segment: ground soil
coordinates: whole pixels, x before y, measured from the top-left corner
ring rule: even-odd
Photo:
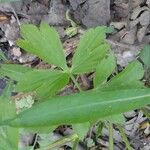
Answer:
[[[113,26],[114,28],[114,32],[108,35],[107,39],[111,46],[111,50],[115,53],[117,60],[118,65],[121,69],[134,59],[135,59],[138,54],[145,44],[150,44],[150,0],[23,0],[18,2],[6,3],[0,3],[0,48],[12,62],[21,64],[25,64],[29,66],[33,65],[43,68],[48,66],[42,62],[38,62],[36,57],[32,55],[26,53],[16,46],[15,41],[20,37],[19,32],[19,28],[21,24],[26,23],[31,23],[38,25],[43,21],[56,28],[60,35],[61,39],[64,44],[66,57],[70,57],[76,46],[79,40],[79,37],[82,32],[88,28],[102,25]],[[126,134],[134,150],[150,150],[150,127],[149,120],[145,116],[142,111],[136,111],[138,110],[125,113],[126,120],[125,129]],[[84,142],[82,142],[77,149],[108,149],[109,145],[108,140],[108,132],[107,128],[104,128],[100,137],[95,140],[94,138],[95,132],[93,128],[91,139],[85,138]],[[69,15],[72,20],[76,23],[79,29],[77,34],[72,37],[65,36],[65,29],[72,25],[70,21],[66,19],[66,11],[69,10]],[[125,149],[125,145],[118,131],[114,125],[114,136],[115,150],[121,150]],[[48,138],[53,139],[61,136],[71,132],[69,127],[61,127],[57,133],[50,134]],[[34,139],[34,134],[24,134],[20,142],[23,146],[27,143],[32,144]],[[87,76],[83,76],[81,79],[85,83],[84,87],[88,89],[90,86],[90,82]],[[5,85],[5,80],[0,78],[0,95]],[[62,95],[71,92],[75,92],[69,87]],[[88,148],[83,147],[88,143],[90,143]],[[63,149],[69,149],[70,145],[68,145]],[[90,142],[92,141],[92,145]]]

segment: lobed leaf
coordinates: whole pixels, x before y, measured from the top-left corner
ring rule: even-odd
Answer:
[[[3,122],[0,124],[9,124],[10,126],[17,127],[35,127],[44,126],[42,127],[64,124],[70,124],[81,123],[90,121],[94,121],[98,119],[113,115],[115,115],[135,109],[142,107],[148,104],[150,104],[150,89],[134,89],[132,90],[123,90],[111,91],[99,92],[98,90],[94,91],[84,92],[79,94],[75,94],[67,96],[61,97],[54,97],[31,108],[21,113],[14,118],[14,120]]]
[[[4,127],[0,127],[0,149],[3,150],[16,150],[18,149],[18,145],[19,133],[17,128],[7,127],[8,126]]]
[[[2,95],[0,97],[0,108],[1,106],[0,113],[0,120],[1,122],[8,119],[14,117],[15,115],[13,114],[16,114],[15,111],[16,113],[15,108],[15,103],[11,102],[10,99],[12,87],[12,84],[8,84],[5,88]]]
[[[31,71],[26,73],[22,76],[22,78],[19,82],[16,87],[16,90],[19,92],[36,92],[37,96],[40,98],[45,98],[49,97],[53,95],[59,90],[65,86],[69,81],[69,75],[67,73],[60,71],[59,71],[41,70],[37,70],[35,69]]]
[[[95,88],[102,85],[103,84],[107,82],[107,79],[112,73],[115,69],[116,67],[116,60],[113,54],[111,54],[109,55],[100,62],[96,68],[96,70],[94,80],[94,86]]]
[[[36,26],[30,24],[22,25],[21,28],[21,34],[23,38],[17,41],[17,45],[28,52],[36,55],[44,61],[50,64],[52,64],[62,68],[65,69],[67,68],[65,56],[63,50],[63,49],[59,36],[57,32],[53,27],[49,27],[49,25],[45,23],[41,23],[39,30]]]
[[[25,73],[32,70],[31,68],[22,66],[21,65],[11,64],[1,64],[0,67],[0,76],[4,77],[5,76],[6,76],[16,81],[22,80],[21,79],[24,74]]]
[[[144,63],[145,66],[149,68],[150,66],[150,45],[146,45],[142,51],[141,50],[140,57]]]
[[[0,129],[0,148],[1,150],[5,150],[9,149],[14,150],[18,149],[18,144],[19,132],[17,128],[13,128],[8,126],[1,126]],[[0,96],[0,122],[4,122],[2,121],[12,118],[16,115],[16,110],[15,103],[11,102],[10,99],[11,94],[12,86],[11,84],[8,84],[5,89],[2,96]]]
[[[106,30],[104,30],[104,27],[98,27],[94,29],[89,29],[82,37],[80,41],[77,49],[74,55],[72,62],[72,73],[75,74],[85,73],[89,72],[94,71],[99,61],[100,61],[104,58],[106,54],[108,49],[109,49],[109,45],[105,42],[106,34]]]
[[[144,74],[144,70],[141,63],[137,61],[135,61],[128,65],[122,72],[118,74],[109,81],[107,83],[107,78],[111,75],[116,66],[116,64],[115,59],[113,55],[110,55],[106,60],[106,58],[102,60],[100,64],[97,67],[95,76],[94,81],[94,87],[99,88],[102,90],[126,89],[137,88],[142,88],[144,87],[142,82],[140,82],[140,80],[143,76]],[[118,114],[120,115],[114,115],[104,118],[104,120],[107,120],[113,122],[113,123],[124,124],[124,118],[123,114]]]
[[[142,82],[140,82],[140,79],[142,79],[144,75],[144,70],[142,65],[139,61],[135,60],[137,61],[134,61],[127,66],[122,72],[118,74],[106,83],[107,84],[103,86],[102,89],[107,90],[128,89],[140,88],[144,88],[144,86]]]

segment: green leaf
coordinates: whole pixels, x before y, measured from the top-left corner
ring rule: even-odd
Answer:
[[[7,59],[1,49],[0,50],[0,60],[7,61]]]
[[[21,28],[21,34],[24,39],[23,40],[21,39],[17,41],[17,45],[19,46],[28,52],[36,55],[47,63],[55,65],[64,69],[66,69],[67,68],[65,56],[63,50],[63,49],[59,36],[57,32],[53,27],[49,27],[49,25],[45,23],[41,23],[39,30],[36,26],[30,24],[22,25]]]
[[[84,138],[87,134],[90,128],[90,124],[88,121],[87,123],[75,124],[72,125],[73,129],[78,136],[80,140],[83,140]]]
[[[106,54],[108,49],[109,49],[109,45],[105,42],[106,35],[105,32],[104,27],[98,27],[94,29],[89,29],[82,37],[79,44],[77,49],[74,55],[72,62],[72,73],[75,74],[85,73],[90,72],[95,70],[98,63],[100,61],[104,58]]]
[[[39,126],[39,127],[34,128],[36,127],[31,128],[33,127],[29,128],[26,128],[25,130],[31,133],[35,133],[44,134],[48,134],[54,131],[57,127],[58,126],[54,126],[42,127]]]
[[[4,76],[2,77],[6,76],[16,81],[19,81],[22,77],[24,74],[25,73],[32,70],[31,68],[22,66],[21,65],[9,64],[1,64],[0,67],[0,76]]]
[[[124,89],[137,88],[142,88],[143,86],[142,82],[140,82],[140,80],[143,76],[144,75],[144,71],[142,65],[137,61],[134,62],[130,64],[120,73],[107,82],[108,77],[111,75],[114,70],[116,66],[116,64],[115,57],[111,54],[110,53],[109,57],[103,59],[97,67],[95,76],[94,81],[94,87],[98,87],[103,89],[104,90]],[[123,115],[121,114],[117,115],[113,115],[105,118],[103,118],[103,120],[107,120],[113,123],[122,124],[123,124],[125,123],[125,119]]]
[[[102,86],[100,85],[103,84],[107,82],[107,79],[112,73],[115,69],[116,65],[116,60],[113,54],[111,54],[109,55],[101,61],[98,65],[96,69],[96,71],[94,79],[94,87]]]
[[[126,89],[130,89],[134,88],[132,89],[139,88],[144,88],[144,86],[142,82],[139,81],[141,80],[144,75],[144,70],[142,64],[138,61],[137,60],[131,63],[120,73],[114,77],[103,86],[104,91],[105,90],[109,90]]]
[[[13,128],[8,126],[1,126],[0,129],[0,149],[3,150],[7,150],[9,149],[14,150],[18,149],[18,140],[19,132],[17,128]],[[0,122],[1,122],[14,117],[16,114],[16,110],[15,105],[11,100],[10,102],[10,97],[12,88],[12,84],[8,84],[4,91],[3,95],[0,98]]]
[[[17,150],[18,148],[18,143],[19,133],[17,128],[7,127],[0,127],[0,149],[3,150]]]
[[[64,87],[69,81],[69,75],[66,73],[61,71],[57,71],[41,70],[37,70],[35,69],[31,71],[26,73],[22,76],[22,78],[19,82],[16,87],[16,90],[20,92],[36,92],[37,96],[40,98],[45,98],[49,97],[53,95],[55,95],[56,92]]]
[[[148,104],[150,104],[150,89],[136,89],[132,90],[123,90],[111,91],[99,92],[98,90],[80,93],[62,97],[55,97],[51,98],[47,101],[40,103],[25,111],[21,113],[14,118],[14,120],[3,122],[0,123],[1,125],[8,124],[11,126],[18,127],[35,127],[44,126],[42,127],[64,124],[69,124],[82,123],[92,121],[109,116],[114,115],[115,115],[135,109],[140,108]]]
[[[16,109],[15,104],[14,102],[10,101],[10,98],[12,89],[12,85],[13,84],[9,83],[4,90],[2,95],[0,97],[0,120],[1,122],[5,120],[7,120],[14,117],[16,113]]]
[[[150,66],[150,45],[146,45],[142,51],[141,50],[140,57],[144,63],[145,66],[149,68]]]
[[[112,123],[117,124],[123,124],[124,126],[125,122],[125,118],[123,114],[119,114],[115,115],[109,116],[105,118],[102,119],[105,120],[106,120]]]

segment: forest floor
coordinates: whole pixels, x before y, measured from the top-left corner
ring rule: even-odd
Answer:
[[[25,52],[16,46],[15,41],[20,37],[19,30],[22,23],[31,23],[37,25],[42,21],[46,22],[50,25],[55,27],[59,33],[62,41],[64,45],[66,57],[70,57],[77,45],[81,34],[88,28],[103,25],[114,26],[114,32],[108,35],[107,40],[111,47],[111,49],[114,53],[117,59],[118,68],[121,70],[130,62],[136,58],[140,51],[145,45],[150,43],[150,0],[49,0],[25,0],[17,2],[3,3],[0,4],[0,50],[2,50],[12,62],[30,66],[34,64],[41,68],[47,67],[45,63],[37,61],[36,57]],[[127,136],[134,150],[150,150],[150,125],[149,121],[145,116],[142,111],[135,110],[124,114],[126,119],[125,130]],[[108,139],[109,134],[107,128],[102,129],[102,135],[98,138],[96,140],[92,139],[95,134],[95,130],[93,128],[92,134],[90,138],[86,138],[81,143],[78,149],[86,149],[81,146],[88,142],[88,149],[102,149],[97,147],[103,147],[103,149],[108,149],[109,144]],[[38,144],[44,144],[44,141],[57,139],[62,136],[72,132],[70,128],[65,126],[66,127],[60,127],[56,133],[41,136]],[[121,150],[126,149],[118,130],[114,127],[114,136],[115,150]],[[21,146],[33,143],[35,134],[26,133],[23,134],[20,142]],[[89,78],[83,75],[82,80],[86,84],[84,85],[87,90],[90,86]],[[0,94],[5,86],[5,82],[4,79],[0,79]],[[71,26],[75,29],[73,33],[66,35],[66,31]],[[65,93],[72,91],[72,87],[68,87],[68,91]],[[67,145],[65,149],[69,149],[70,145]],[[66,18],[66,12],[68,13]]]

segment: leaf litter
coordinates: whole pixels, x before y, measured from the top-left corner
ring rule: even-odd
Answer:
[[[110,36],[108,40],[112,46],[112,50],[114,50],[115,54],[117,57],[117,63],[122,67],[126,66],[126,65],[136,57],[143,45],[150,42],[149,39],[150,39],[149,32],[149,16],[150,4],[149,0],[145,1],[145,3],[142,1],[134,1],[131,15],[130,22],[127,21],[128,3],[127,4],[125,0],[122,0],[120,4],[117,5],[117,7],[122,9],[123,7],[124,11],[120,13],[122,14],[121,18],[118,23],[117,21],[119,27],[118,28],[115,24],[114,26],[116,30],[117,28],[117,32]],[[45,6],[40,6],[43,3],[37,4],[32,4],[29,2],[23,2],[23,5],[21,4],[23,8],[23,13],[19,11],[19,7],[15,10],[16,12],[21,18],[19,21],[22,23],[26,22],[38,24],[42,18],[42,16],[46,14],[48,10],[48,9],[42,9],[46,6],[49,7],[49,6],[48,2],[43,2]],[[129,129],[132,129],[132,134],[136,135],[140,133],[138,131],[140,125],[147,120],[141,112],[132,112],[130,116],[126,117],[126,124],[130,124],[135,127],[130,128],[129,126],[125,127],[129,130],[126,131],[128,134],[129,139],[131,139],[132,143],[135,147],[135,149],[139,149],[140,148],[144,150],[149,149],[149,145],[145,139],[144,138],[144,137],[140,139],[140,136],[137,136],[137,138],[133,138]],[[0,9],[3,12],[7,14],[2,16],[5,20],[2,21],[6,21],[10,24],[4,23],[0,26],[3,32],[5,32],[6,38],[10,45],[11,46],[15,46],[15,42],[18,38],[19,36],[18,32],[19,26],[18,22],[12,10],[7,7],[6,8],[1,6]],[[78,42],[78,38],[71,38],[67,40],[70,41],[65,43],[66,49],[66,54],[67,58],[71,57],[73,50],[76,46]],[[34,7],[38,5],[39,5],[39,11],[35,12],[40,15],[38,16],[33,14],[35,10],[33,8],[33,12],[26,12],[26,8],[25,8],[28,3],[31,7],[30,10]],[[102,138],[97,140],[101,140],[100,144],[104,146],[108,147],[107,138],[108,135],[104,135]],[[21,57],[17,58],[18,63],[24,62],[25,64],[29,62],[32,64],[32,62],[37,58],[33,57],[30,62],[26,57],[24,60],[26,61],[21,61],[21,59],[20,59],[24,53],[24,51],[21,55]],[[123,141],[118,141],[119,138],[118,136],[115,140],[117,141],[116,144],[116,149],[121,149],[125,147],[121,144],[122,142]],[[85,1],[81,2],[72,4],[74,9],[83,4]],[[126,30],[122,31],[126,27],[128,23],[130,27],[130,30]],[[119,36],[119,40],[115,40],[118,33],[119,32],[123,32]],[[60,28],[64,28],[66,25],[62,23]],[[118,18],[114,18],[116,19],[110,21],[115,23]],[[148,125],[147,123],[144,129],[148,129]],[[137,141],[142,141],[139,145],[137,145]],[[120,20],[121,20],[126,23],[121,24]],[[41,14],[41,9],[45,11]],[[131,32],[134,27],[134,33]],[[88,74],[87,78],[91,77]],[[146,145],[142,145],[142,142],[145,144]],[[12,36],[9,35],[12,30],[11,34]],[[143,131],[147,133],[149,132],[145,131]],[[135,120],[139,120],[140,121],[135,121]],[[116,48],[117,46],[117,50],[115,50]],[[59,26],[60,24],[56,25]],[[7,52],[10,53],[10,51]],[[147,5],[144,4],[146,3]],[[15,6],[10,6],[13,7]],[[136,113],[136,118],[135,116]]]

